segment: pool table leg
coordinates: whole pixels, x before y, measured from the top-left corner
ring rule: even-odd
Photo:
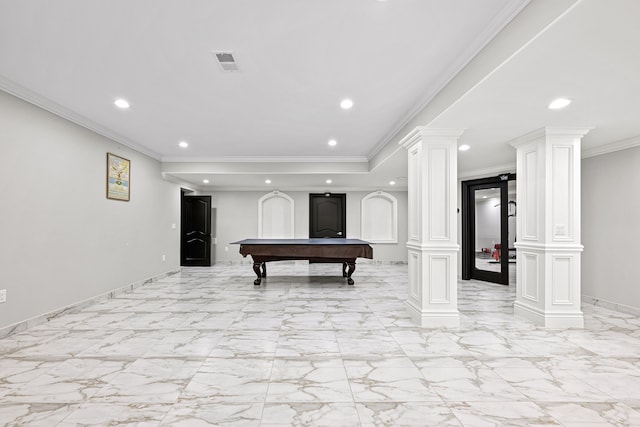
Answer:
[[[263,262],[262,265],[262,275],[260,275],[264,278],[268,277],[267,276],[266,262]]]
[[[352,274],[355,270],[355,261],[349,261],[351,262],[347,262],[348,266],[347,279],[347,283],[350,285],[354,285],[354,282],[352,278],[351,279]]]
[[[262,278],[261,271],[261,265],[265,265],[263,264],[265,263],[255,262],[253,264],[253,269],[256,275],[257,275],[257,279],[255,280],[254,281],[254,285],[257,286],[261,284],[261,276]],[[266,276],[266,270],[265,272],[265,278]]]
[[[347,265],[348,265],[346,261],[342,263],[342,273],[344,278],[348,277],[347,270]]]

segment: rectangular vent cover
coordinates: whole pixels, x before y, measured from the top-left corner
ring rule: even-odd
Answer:
[[[230,72],[239,71],[239,69],[232,52],[213,52],[222,70],[226,72]]]

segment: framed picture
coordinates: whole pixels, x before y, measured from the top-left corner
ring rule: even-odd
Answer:
[[[108,199],[126,201],[130,201],[130,160],[124,158],[111,153],[107,153],[107,184],[106,193]]]

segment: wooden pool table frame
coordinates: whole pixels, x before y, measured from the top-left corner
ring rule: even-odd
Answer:
[[[253,262],[253,269],[257,277],[253,284],[257,286],[261,284],[261,279],[267,277],[266,262],[272,261],[295,260],[307,260],[311,262],[334,263],[342,263],[342,275],[347,278],[347,283],[352,286],[354,282],[351,277],[355,269],[356,257],[373,259],[373,250],[368,242],[357,239],[331,238],[315,238],[313,239],[247,239],[231,243],[240,245],[240,253],[244,257],[251,255]]]

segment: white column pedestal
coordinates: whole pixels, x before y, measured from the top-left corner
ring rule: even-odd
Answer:
[[[408,243],[408,258],[409,296],[407,302],[407,309],[413,321],[422,327],[458,327],[460,320],[457,304],[457,268],[458,246],[448,247],[431,247]]]
[[[537,324],[550,328],[580,328],[584,327],[583,314],[580,307],[580,263],[582,246],[572,246],[568,245],[539,247],[535,245],[517,244],[518,253],[517,294],[514,310],[515,314],[528,319]]]

